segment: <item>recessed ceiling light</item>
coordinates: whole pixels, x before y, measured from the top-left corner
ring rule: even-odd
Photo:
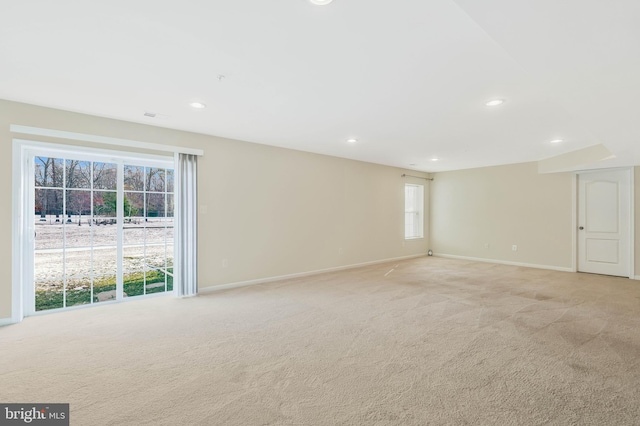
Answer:
[[[310,0],[310,2],[316,5],[327,5],[333,1],[334,0]]]
[[[189,104],[192,107],[197,109],[201,109],[206,108],[206,105],[204,103],[198,102],[193,102]]]
[[[351,143],[356,143],[358,140],[354,138],[350,138],[346,140],[348,141],[346,142]]]
[[[555,140],[551,140],[550,143],[555,144],[563,142],[563,139],[553,139]]]
[[[434,161],[439,161],[439,159],[437,158],[432,158],[431,161],[436,162]]]
[[[504,103],[505,101],[502,99],[495,99],[485,102],[485,105],[490,107],[497,106],[498,106]]]

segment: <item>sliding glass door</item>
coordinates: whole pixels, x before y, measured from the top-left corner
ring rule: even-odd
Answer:
[[[173,227],[174,197],[173,162],[169,160],[104,156],[88,153],[47,152],[42,150],[30,156],[32,167],[33,221],[34,237],[32,250],[33,278],[33,311],[39,311],[98,303],[130,297],[171,291],[173,287]]]

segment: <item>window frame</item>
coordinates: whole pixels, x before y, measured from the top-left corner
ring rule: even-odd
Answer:
[[[424,239],[424,185],[411,183],[404,183],[404,201],[405,205],[404,226],[404,240],[413,240]],[[409,214],[418,216],[414,219],[417,224],[417,231],[412,234],[408,233],[408,222],[407,218]],[[412,206],[407,207],[408,188],[416,188],[416,199]],[[415,229],[415,225],[411,228]]]
[[[175,155],[161,155],[141,152],[123,151],[21,139],[13,138],[12,202],[12,215],[12,310],[11,323],[20,322],[25,315],[35,315],[93,306],[95,304],[80,305],[41,311],[36,311],[31,302],[35,300],[33,256],[35,226],[32,219],[35,186],[32,184],[35,166],[34,156],[48,156],[74,160],[108,162],[120,164],[176,169]],[[117,190],[119,207],[123,205],[122,198],[124,194],[122,173],[119,173]],[[175,282],[173,291],[147,294],[142,297],[152,297],[175,293]],[[120,207],[117,215],[119,223],[123,223],[123,212]],[[130,299],[118,294],[119,301]],[[121,256],[121,248],[117,255]],[[118,276],[123,271],[118,270]]]

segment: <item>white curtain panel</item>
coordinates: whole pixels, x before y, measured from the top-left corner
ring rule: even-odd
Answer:
[[[177,191],[176,196],[177,203],[176,208],[176,218],[177,222],[175,243],[174,284],[177,296],[188,296],[197,294],[197,165],[197,155],[179,153],[177,161],[176,186]]]

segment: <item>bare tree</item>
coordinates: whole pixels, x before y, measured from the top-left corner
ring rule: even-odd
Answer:
[[[35,168],[34,172],[35,186],[42,188],[62,188],[63,166],[63,160],[51,157],[35,157]],[[43,189],[39,195],[39,199],[36,200],[40,212],[41,220],[45,219],[47,214],[55,214],[57,218],[62,212],[60,207],[61,201],[61,191],[57,190]]]
[[[117,185],[117,165],[109,163],[95,162],[93,165],[93,185],[94,189],[100,189],[115,190]]]
[[[82,215],[89,215],[91,211],[91,191],[68,191],[67,193],[66,212],[68,216],[75,214],[79,216],[78,222],[79,227],[81,224]]]

